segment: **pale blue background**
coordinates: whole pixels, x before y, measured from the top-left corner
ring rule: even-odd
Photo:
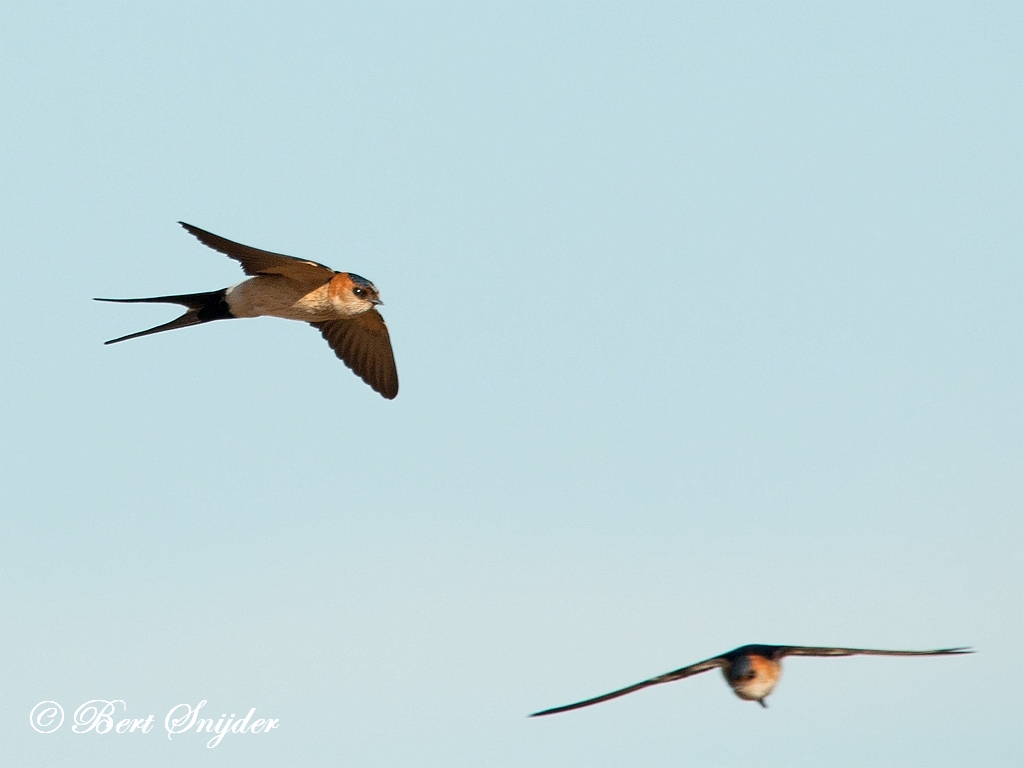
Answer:
[[[2,11],[3,621],[0,759],[8,766],[577,766],[581,765],[1004,766],[1021,762],[1022,521],[1024,11],[1019,3],[1015,4],[497,5],[5,4]],[[235,263],[199,245],[175,224],[179,218],[247,243],[365,274],[383,291],[403,392],[387,403],[348,372],[311,328],[272,319],[220,323],[104,348],[101,341],[170,319],[176,308],[95,304],[90,298],[213,290],[243,279]],[[588,710],[535,721],[527,713],[607,691],[750,641],[919,648],[974,644],[981,653],[956,659],[791,659],[768,711],[734,698],[716,673],[647,691]],[[56,698],[69,712],[89,698],[124,698],[136,717],[207,698],[210,710],[281,717],[281,729],[265,737],[229,737],[212,752],[198,736],[35,734],[27,724],[33,703]]]

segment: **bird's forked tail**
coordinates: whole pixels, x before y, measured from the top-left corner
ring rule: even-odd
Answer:
[[[125,303],[172,303],[184,306],[188,309],[184,314],[169,322],[149,329],[106,341],[105,344],[111,344],[147,335],[222,319],[228,319],[234,317],[226,300],[227,288],[211,292],[136,299],[116,299],[96,298],[97,301]]]

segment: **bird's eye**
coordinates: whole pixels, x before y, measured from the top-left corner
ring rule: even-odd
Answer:
[[[353,289],[353,293],[358,297],[362,298],[366,295],[366,291],[363,289],[358,287]]]

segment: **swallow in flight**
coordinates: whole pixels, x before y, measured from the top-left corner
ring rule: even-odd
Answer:
[[[105,342],[111,344],[146,335],[223,319],[271,316],[306,322],[318,329],[341,361],[371,387],[387,399],[396,398],[399,388],[397,372],[387,327],[376,307],[382,303],[375,285],[354,273],[338,272],[319,263],[261,250],[234,242],[183,222],[178,223],[205,245],[238,261],[250,279],[228,288],[210,292],[134,299],[96,299],[100,301],[135,303],[172,303],[187,307],[184,314],[167,323]]]
[[[619,697],[650,686],[674,681],[702,673],[715,668],[721,668],[727,682],[739,698],[749,701],[755,701],[766,708],[765,698],[773,691],[781,674],[781,659],[787,656],[821,656],[828,657],[862,655],[901,656],[928,656],[973,653],[970,648],[955,648],[921,651],[880,650],[826,647],[780,646],[766,645],[747,645],[720,655],[594,698],[537,712],[529,716],[534,717],[558,713],[585,707]]]

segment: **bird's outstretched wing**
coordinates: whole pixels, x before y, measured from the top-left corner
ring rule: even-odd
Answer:
[[[805,656],[832,657],[862,655],[901,656],[923,656],[946,655],[973,653],[974,651],[968,647],[963,647],[929,650],[888,650],[827,647],[777,646],[776,657],[789,656]]]
[[[724,666],[727,662],[723,657],[718,656],[638,683],[603,695],[582,701],[533,713],[530,717],[544,716],[585,707],[619,697],[650,686],[671,682]]]
[[[321,284],[331,279],[336,272],[323,264],[262,250],[234,242],[184,222],[178,223],[205,245],[226,255],[239,262],[247,275],[278,275],[304,281],[308,280],[315,281]]]
[[[319,330],[340,359],[372,388],[388,400],[397,397],[399,387],[397,370],[387,328],[383,318],[374,308],[351,318],[310,323]]]

